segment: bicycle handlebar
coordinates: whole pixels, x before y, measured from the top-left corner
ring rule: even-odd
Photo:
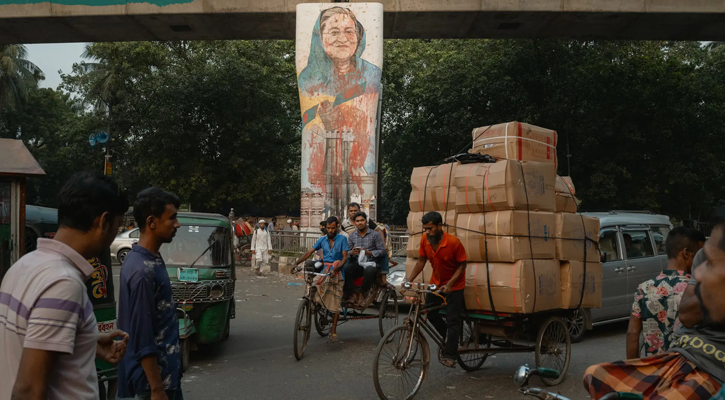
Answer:
[[[560,376],[559,371],[547,368],[535,368],[531,369],[526,366],[521,366],[514,375],[514,381],[522,393],[529,396],[551,399],[569,400],[561,395],[553,393],[543,389],[528,386],[528,381],[531,376],[538,375],[543,378],[555,379]],[[617,399],[636,400],[644,400],[643,395],[635,393],[613,392],[602,397],[600,400],[613,400]]]
[[[432,293],[438,290],[438,286],[434,284],[414,283],[410,282],[406,282],[402,285],[402,289],[408,291],[412,291],[418,293]]]

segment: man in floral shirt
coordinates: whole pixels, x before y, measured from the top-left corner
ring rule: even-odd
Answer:
[[[644,337],[644,357],[666,353],[673,339],[680,300],[689,280],[694,257],[700,247],[695,231],[684,227],[679,227],[674,229],[669,233],[665,244],[668,257],[668,264],[667,269],[661,272],[655,279],[651,279],[640,284],[636,292],[627,333],[626,353],[628,359],[640,358],[640,332]]]

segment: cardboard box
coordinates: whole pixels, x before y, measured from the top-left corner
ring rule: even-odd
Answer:
[[[556,248],[556,255],[559,260],[574,261],[584,261],[584,249],[586,249],[586,260],[590,262],[600,262],[600,254],[598,249],[599,235],[600,226],[599,219],[578,214],[564,213],[556,213],[556,225],[554,233]],[[585,239],[586,234],[586,247],[584,245]]]
[[[509,210],[496,212],[469,214],[459,214],[457,218],[458,236],[466,249],[468,260],[472,262],[513,262],[525,259],[552,259],[556,257],[556,248],[552,233],[555,228],[555,214],[550,212],[533,212]],[[486,247],[488,251],[488,259],[486,259]],[[529,239],[530,234],[533,238]]]
[[[409,235],[406,249],[406,253],[408,257],[418,258],[421,240],[423,233],[422,218],[428,211],[424,212],[409,212],[407,220],[407,224]],[[448,225],[443,227],[444,231],[450,234],[456,235],[456,216],[457,214],[455,210],[451,210],[447,211],[438,211],[444,219],[444,223]]]
[[[455,183],[457,187],[456,210],[460,213],[475,213],[513,209],[527,210],[527,204],[530,211],[555,211],[556,206],[555,195],[556,170],[553,164],[534,162],[523,162],[502,160],[495,163],[462,164],[456,170]]]
[[[577,200],[575,196],[575,189],[572,181],[570,177],[563,177],[557,176],[555,187],[556,195],[556,212],[577,213]]]
[[[412,190],[409,199],[409,206],[411,211],[417,211],[450,210],[455,209],[455,203],[457,195],[457,188],[452,182],[455,176],[458,163],[450,163],[437,166],[423,167],[415,168],[411,176],[411,184]]]
[[[561,282],[559,260],[524,260],[513,263],[495,263],[489,264],[489,270],[493,303],[497,312],[522,313],[529,313],[559,308],[561,304]],[[480,310],[493,311],[489,299],[486,264],[476,263],[469,263],[466,270],[466,285],[464,293],[466,307],[470,310]]]
[[[528,124],[514,121],[495,125],[481,127],[473,129],[472,136],[474,141],[471,153],[487,154],[495,157],[512,160],[545,162],[557,165],[557,153],[556,148],[558,140],[558,136],[556,131],[551,130]]]
[[[584,263],[577,261],[561,261],[561,308],[567,309],[576,308],[579,304],[581,296],[582,286],[584,282]],[[586,283],[583,298],[581,304],[581,308],[596,308],[601,307],[602,301],[602,278],[603,280],[602,264],[598,262],[587,262],[586,267]]]
[[[429,283],[432,275],[432,267],[430,261],[427,261],[422,273],[411,282],[418,283]],[[406,276],[409,276],[416,264],[419,259],[408,257],[406,260],[405,266]]]

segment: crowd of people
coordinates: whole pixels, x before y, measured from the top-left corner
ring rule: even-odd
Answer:
[[[99,388],[94,361],[96,357],[118,365],[118,397],[125,399],[182,400],[181,362],[176,308],[165,263],[159,252],[163,244],[172,242],[180,225],[177,217],[180,201],[174,195],[154,186],[139,193],[132,209],[141,236],[123,262],[120,278],[118,313],[118,330],[100,335],[84,283],[94,270],[88,262],[111,244],[129,207],[128,199],[110,177],[91,173],[75,174],[59,191],[58,230],[53,239],[39,239],[37,250],[22,257],[10,268],[0,286],[0,400],[21,399],[99,399]],[[725,375],[725,205],[716,209],[711,237],[706,241],[702,233],[683,227],[672,228],[664,242],[669,264],[658,276],[640,284],[635,295],[626,340],[625,360],[592,365],[584,374],[584,387],[594,400],[614,391],[640,393],[649,399],[725,399],[722,385]],[[390,262],[385,244],[387,232],[352,202],[345,222],[334,216],[320,223],[321,238],[295,263],[323,275],[316,281],[322,301],[334,316],[329,340],[338,341],[336,327],[343,303],[352,308],[366,308],[365,298],[378,278],[384,286]],[[464,308],[466,253],[459,239],[445,232],[441,213],[429,212],[422,217],[423,229],[418,261],[405,280],[414,281],[429,260],[433,270],[431,282],[440,288],[438,295],[427,295],[426,304],[437,304],[446,299],[446,317],[432,311],[428,318],[446,341],[439,362],[454,369],[458,357],[459,317]],[[252,247],[259,269],[264,268],[272,249],[267,221],[245,221],[237,227],[253,237]]]

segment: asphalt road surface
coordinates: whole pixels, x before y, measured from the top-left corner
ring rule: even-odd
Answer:
[[[186,399],[194,400],[235,399],[255,400],[294,399],[377,399],[372,378],[372,364],[376,347],[380,339],[377,320],[353,321],[338,327],[339,343],[330,343],[313,330],[303,359],[297,362],[293,355],[293,330],[295,313],[304,287],[288,285],[301,280],[275,273],[261,279],[253,276],[249,268],[238,268],[238,278],[236,290],[236,319],[232,321],[229,341],[202,347],[191,355],[191,366],[184,376],[182,385]],[[519,393],[512,380],[513,372],[523,364],[534,365],[534,353],[519,354],[504,354],[489,357],[481,370],[470,373],[443,367],[433,357],[429,374],[415,399],[529,399]],[[596,328],[588,333],[583,342],[573,345],[570,368],[565,381],[553,389],[573,400],[589,398],[582,387],[582,376],[586,367],[592,364],[624,358],[626,322]],[[530,382],[533,386],[543,386],[535,376]],[[120,268],[116,266],[113,271],[116,285]]]

